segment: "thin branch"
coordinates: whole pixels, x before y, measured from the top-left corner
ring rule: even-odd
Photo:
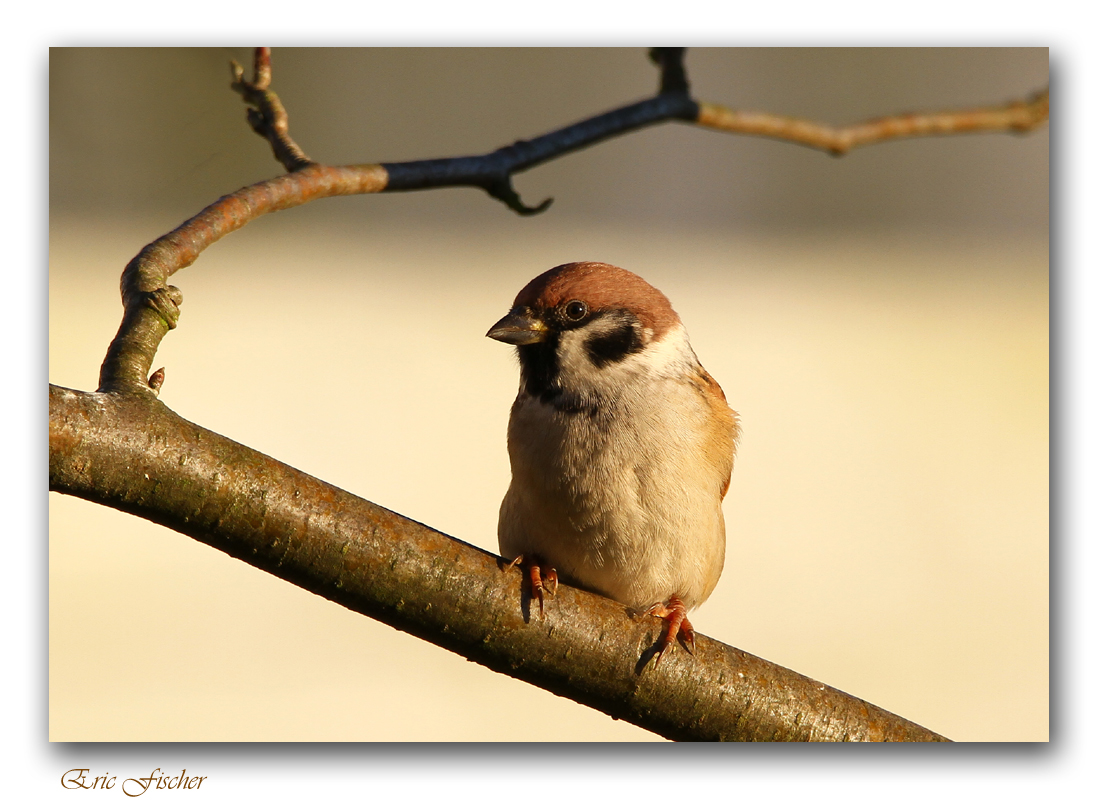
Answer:
[[[101,367],[99,390],[153,394],[147,378],[160,341],[178,322],[182,293],[166,281],[174,272],[193,263],[204,248],[259,216],[330,196],[457,186],[480,187],[523,215],[541,212],[551,204],[550,198],[534,208],[524,205],[510,183],[512,174],[616,135],[673,118],[694,119],[699,110],[684,92],[669,92],[575,124],[529,141],[521,141],[482,156],[394,163],[331,167],[310,161],[289,135],[287,113],[271,87],[270,50],[258,47],[255,54],[253,79],[246,81],[242,67],[233,62],[233,87],[250,106],[249,121],[255,131],[270,142],[275,155],[291,173],[250,186],[224,197],[146,247],[125,267],[122,279],[124,318]],[[662,71],[662,86],[687,89],[683,76],[683,49],[655,49],[655,58]]]
[[[290,173],[252,185],[221,198],[175,229],[145,247],[124,269],[121,282],[124,311],[122,324],[110,346],[100,370],[99,391],[153,394],[147,378],[160,341],[177,324],[183,295],[177,287],[166,285],[168,278],[178,270],[191,265],[209,245],[262,215],[327,197],[377,192],[386,185],[386,172],[378,165],[332,167],[314,163]]]
[[[715,104],[700,103],[697,124],[731,133],[768,137],[807,146],[841,156],[853,148],[900,138],[1002,131],[1025,132],[1032,130],[1047,120],[1049,113],[1049,91],[1045,89],[1024,101],[1015,101],[999,106],[889,116],[845,127],[836,128],[824,123],[760,112],[731,110]]]
[[[695,121],[699,114],[698,104],[690,98],[684,64],[684,48],[655,48],[650,51],[651,60],[660,68],[659,92],[654,97],[595,116],[530,140],[522,140],[484,155],[383,164],[390,178],[385,191],[403,191],[456,186],[480,187],[522,216],[544,212],[553,202],[552,197],[533,207],[525,205],[512,187],[512,176],[546,162],[622,134],[671,120]]]
[[[658,618],[632,618],[622,604],[561,584],[542,618],[522,598],[521,574],[495,556],[359,498],[185,420],[150,396],[78,392],[50,385],[50,489],[130,512],[185,534],[324,597],[487,666],[675,740],[794,741],[946,741],[941,736],[864,701],[699,634],[695,654],[673,653],[658,667],[648,664],[663,626]]]
[[[690,97],[683,48],[654,48],[649,54],[660,69],[659,92],[654,97],[607,112],[529,140],[523,140],[483,155],[392,163],[331,167],[312,162],[289,135],[287,112],[270,86],[272,74],[269,48],[255,50],[253,79],[246,81],[242,67],[233,63],[233,88],[249,103],[249,125],[270,143],[276,157],[291,173],[241,189],[223,198],[145,248],[127,265],[122,278],[124,317],[101,368],[99,390],[151,393],[147,377],[161,339],[177,324],[182,294],[166,280],[176,271],[191,264],[208,245],[259,216],[329,196],[463,186],[482,188],[517,212],[528,216],[548,209],[552,199],[528,207],[512,187],[512,175],[604,140],[669,120],[691,122],[733,133],[769,136],[841,154],[856,145],[907,136],[1003,130],[1023,132],[1047,119],[1047,90],[1029,101],[989,109],[891,117],[845,129],[761,113],[739,113],[715,105],[698,103]]]
[[[523,140],[484,155],[383,164],[390,178],[385,191],[401,191],[456,186],[480,187],[518,213],[528,215],[544,212],[553,201],[549,198],[533,208],[524,205],[511,186],[512,175],[618,135],[669,120],[693,120],[699,112],[696,104],[684,94],[660,94],[652,98],[587,119],[528,141]]]

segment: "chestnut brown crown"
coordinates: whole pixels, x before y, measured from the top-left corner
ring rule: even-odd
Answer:
[[[666,296],[659,290],[632,272],[606,263],[585,261],[569,263],[557,266],[539,275],[522,288],[515,298],[513,309],[526,308],[532,311],[550,311],[575,300],[582,302],[592,311],[623,309],[631,311],[643,327],[651,331],[653,339],[657,339],[680,320]]]

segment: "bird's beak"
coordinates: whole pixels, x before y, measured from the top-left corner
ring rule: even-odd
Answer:
[[[546,339],[548,332],[546,324],[541,320],[531,315],[527,309],[517,309],[512,311],[500,320],[487,332],[486,336],[506,343],[519,346],[540,342]]]

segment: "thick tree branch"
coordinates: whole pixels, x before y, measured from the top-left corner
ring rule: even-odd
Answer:
[[[675,740],[802,741],[943,741],[947,739],[857,698],[698,634],[695,656],[682,652],[668,655],[661,666],[647,665],[663,624],[656,618],[632,618],[620,603],[562,585],[542,618],[523,601],[520,571],[506,568],[502,559],[391,512],[182,419],[153,397],[111,393],[83,393],[50,385],[50,488],[122,510],[177,530],[324,597],[485,665]]]

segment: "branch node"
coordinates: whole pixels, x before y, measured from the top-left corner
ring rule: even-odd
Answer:
[[[178,324],[183,296],[179,289],[173,286],[162,287],[149,291],[125,287],[136,260],[124,272],[124,311],[123,320],[101,366],[98,391],[103,392],[122,392],[156,396],[160,386],[156,374],[148,375],[161,339]],[[163,368],[160,376],[163,382]]]
[[[167,286],[143,294],[143,304],[155,311],[165,322],[169,330],[176,328],[180,315],[180,306],[183,300],[182,292],[177,287]]]

